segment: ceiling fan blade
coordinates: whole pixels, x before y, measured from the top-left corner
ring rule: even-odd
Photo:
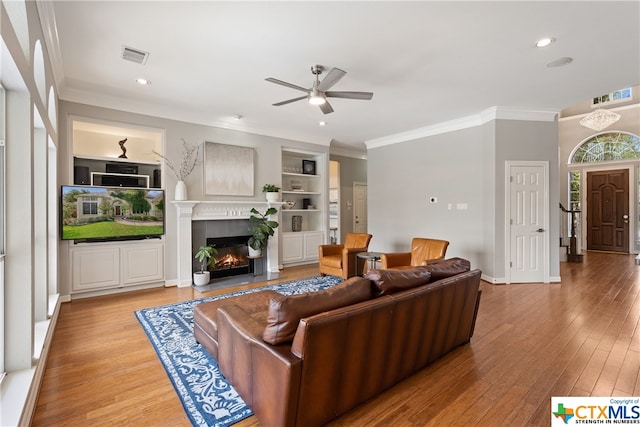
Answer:
[[[324,93],[326,97],[341,98],[353,99],[366,100],[371,100],[374,94],[370,92],[365,92],[343,91],[328,91]]]
[[[303,96],[287,100],[272,104],[274,106],[281,106],[290,103],[305,99],[307,98],[306,94],[305,96]]]
[[[334,111],[328,101],[324,103],[319,105],[319,107],[325,115],[333,112]]]
[[[346,73],[346,72],[342,70],[334,67],[320,83],[317,88],[318,90],[323,92],[327,90],[337,83]]]
[[[264,80],[274,83],[301,91],[308,92],[311,90],[286,82],[273,78],[267,78]]]

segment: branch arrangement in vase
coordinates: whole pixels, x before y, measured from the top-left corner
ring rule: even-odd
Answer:
[[[184,149],[184,156],[178,169],[165,155],[159,153],[154,150],[152,152],[163,159],[168,167],[169,167],[179,181],[184,181],[187,176],[193,171],[197,163],[200,147],[199,145],[193,145],[189,144],[182,138],[182,142]]]

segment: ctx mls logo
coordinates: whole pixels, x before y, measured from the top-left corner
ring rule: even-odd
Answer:
[[[574,409],[572,408],[565,408],[564,404],[562,403],[558,403],[557,407],[557,411],[551,413],[556,417],[562,419],[562,421],[566,424],[568,424],[569,420],[575,416]]]

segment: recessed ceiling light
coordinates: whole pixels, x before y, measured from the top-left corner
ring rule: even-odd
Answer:
[[[320,121],[319,124],[319,126],[326,126],[327,124],[328,123],[324,121]]]
[[[547,64],[547,67],[551,68],[564,66],[569,64],[574,60],[570,57],[562,57]]]
[[[148,80],[143,78],[139,78],[135,80],[137,81],[136,82],[142,85],[150,85],[151,83],[152,82]]]
[[[540,48],[548,46],[556,40],[553,38],[544,38],[539,40],[538,40],[536,44],[536,47]]]

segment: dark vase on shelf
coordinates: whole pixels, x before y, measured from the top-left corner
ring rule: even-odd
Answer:
[[[298,215],[294,215],[293,217],[292,215],[292,230],[293,232],[297,232],[301,231],[302,227],[302,216]]]

